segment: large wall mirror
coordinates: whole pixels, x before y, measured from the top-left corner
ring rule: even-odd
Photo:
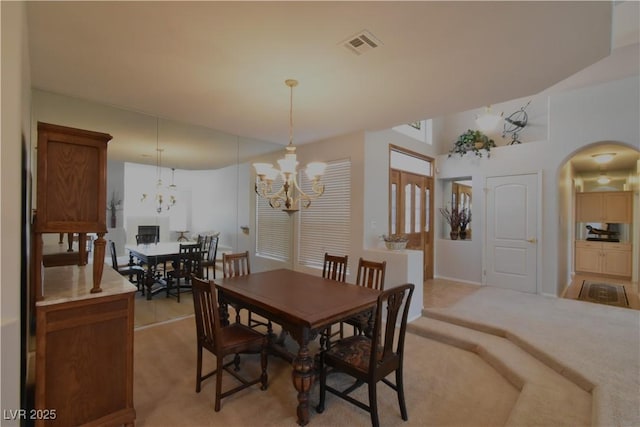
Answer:
[[[175,241],[182,235],[192,239],[200,233],[216,232],[220,235],[219,245],[233,250],[244,249],[250,244],[241,227],[251,226],[250,213],[251,197],[255,197],[251,180],[251,163],[259,156],[282,150],[282,145],[246,138],[207,128],[43,91],[33,90],[32,103],[32,162],[37,160],[37,121],[108,133],[113,137],[108,146],[107,195],[107,233],[104,238],[115,242],[118,259],[126,264],[128,257],[127,244],[135,244],[135,237],[141,228],[158,227],[159,241]],[[45,251],[67,250],[67,238],[61,245],[59,234],[44,235]],[[160,320],[161,310],[151,309],[146,320],[149,324]],[[159,192],[163,193],[162,204],[156,196]],[[108,255],[105,264],[111,267],[111,260]],[[153,299],[165,299],[161,293]],[[72,242],[77,251],[78,243],[76,239]]]

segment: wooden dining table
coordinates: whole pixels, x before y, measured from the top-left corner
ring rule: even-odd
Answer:
[[[214,280],[218,289],[218,296],[222,311],[228,322],[228,304],[244,308],[265,317],[282,326],[299,345],[299,349],[292,362],[292,377],[298,400],[297,411],[298,425],[306,425],[309,421],[309,392],[315,379],[316,373],[314,359],[309,350],[309,343],[314,340],[324,328],[354,315],[368,311],[375,305],[380,292],[369,288],[343,283],[296,271],[285,269],[279,269],[242,276]]]

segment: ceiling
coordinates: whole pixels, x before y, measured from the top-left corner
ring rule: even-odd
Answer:
[[[200,126],[248,138],[284,144],[288,142],[289,89],[283,80],[293,77],[301,82],[294,92],[294,143],[300,144],[357,131],[383,129],[421,119],[449,114],[538,93],[606,56],[610,53],[612,12],[610,2],[180,2],[28,2],[28,34],[32,83],[35,88]],[[380,42],[377,47],[357,56],[342,43],[365,29]],[[189,168],[202,168],[203,156],[195,156]]]
[[[626,182],[630,174],[636,171],[640,171],[640,153],[636,150],[614,143],[602,142],[586,148],[577,153],[570,161],[573,167],[574,174],[580,176],[586,181],[595,181],[602,174],[606,174],[611,180],[621,180]],[[599,164],[595,162],[593,155],[608,153],[615,154],[612,160],[605,164]]]

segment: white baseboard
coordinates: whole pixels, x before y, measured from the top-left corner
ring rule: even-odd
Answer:
[[[479,286],[483,286],[482,283],[478,282],[465,280],[457,278],[442,276],[434,276],[434,279],[440,279],[453,281],[461,283],[474,285]]]

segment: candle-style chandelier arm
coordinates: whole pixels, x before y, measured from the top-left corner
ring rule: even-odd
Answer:
[[[286,174],[283,185],[278,192],[272,194],[272,180],[268,179],[263,176],[259,176],[259,180],[255,183],[255,190],[258,195],[268,200],[271,208],[281,208],[284,204],[284,210],[294,212],[298,210],[294,207],[301,201],[304,208],[308,208],[313,200],[321,196],[324,192],[324,184],[320,183],[320,176],[314,177],[311,181],[311,186],[312,194],[308,194],[301,189],[296,178],[295,174]]]

